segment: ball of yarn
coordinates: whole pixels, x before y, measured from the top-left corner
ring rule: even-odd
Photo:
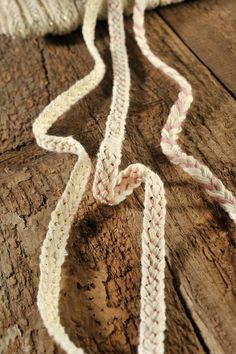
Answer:
[[[69,33],[77,29],[83,22],[86,0],[16,0],[0,0],[0,34],[4,34],[13,37],[17,37],[42,36],[48,34],[61,35]],[[182,1],[183,0],[146,0],[146,8],[154,8],[160,5],[165,5]],[[131,14],[134,0],[123,0],[123,9],[125,14]],[[107,17],[107,0],[103,0],[100,9],[98,18],[103,19]]]

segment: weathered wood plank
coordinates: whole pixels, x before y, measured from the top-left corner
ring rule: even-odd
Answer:
[[[194,0],[185,2],[176,6],[165,7],[158,10],[162,17],[174,30],[183,41],[226,87],[236,98],[236,40],[235,36],[236,30],[236,25],[235,21],[236,15],[236,0],[199,0]]]
[[[35,146],[30,127],[35,116],[50,100],[88,72],[93,64],[82,41],[79,31],[66,39],[30,41],[21,41],[14,43],[15,49],[5,50],[13,47],[13,42],[0,37],[0,49],[4,66],[0,66],[3,82],[2,87],[4,122],[2,138],[3,153],[0,160],[1,200],[0,208],[2,213],[1,238],[1,279],[3,284],[0,290],[3,307],[0,320],[2,326],[0,335],[5,336],[8,328],[17,324],[21,331],[14,343],[9,345],[5,353],[21,353],[24,349],[32,353],[63,353],[52,342],[44,328],[35,305],[38,281],[38,257],[51,212],[64,187],[75,160],[73,156],[50,154]],[[166,342],[166,353],[230,353],[235,346],[235,249],[234,228],[223,211],[189,178],[165,159],[160,150],[160,130],[178,90],[173,83],[153,68],[140,54],[133,39],[131,18],[126,21],[129,54],[132,76],[131,104],[125,144],[123,165],[137,161],[147,164],[160,174],[166,184],[168,205],[166,233],[168,256],[166,287],[168,326]],[[72,229],[68,249],[69,254],[63,271],[61,304],[62,320],[75,343],[84,347],[88,352],[111,353],[135,353],[137,342],[140,272],[140,237],[142,214],[142,188],[124,203],[114,208],[97,205],[88,189]],[[233,189],[236,172],[233,159],[235,148],[231,142],[236,135],[234,120],[236,104],[232,98],[159,17],[157,13],[151,12],[147,14],[147,32],[151,45],[156,53],[183,73],[194,86],[195,100],[180,139],[184,149],[208,164],[229,188]],[[112,77],[107,32],[103,24],[99,24],[97,45],[107,64],[107,74],[101,85],[90,95],[80,102],[54,126],[53,132],[66,135],[73,134],[83,143],[94,160],[103,134],[111,97]],[[16,95],[18,111],[11,111]],[[31,64],[32,56],[37,70]],[[32,100],[32,105],[26,106]]]

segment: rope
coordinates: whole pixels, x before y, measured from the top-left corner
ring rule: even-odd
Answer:
[[[157,174],[153,172],[145,166],[140,164],[133,164],[129,166],[123,171],[119,172],[119,167],[121,159],[121,152],[122,142],[124,138],[124,129],[129,101],[130,77],[124,35],[124,28],[122,10],[121,5],[119,0],[110,0],[108,8],[108,17],[110,37],[110,46],[113,63],[114,82],[113,87],[113,96],[110,113],[107,119],[105,137],[100,147],[98,157],[93,188],[94,197],[101,202],[111,205],[118,204],[134,191],[141,183],[145,183],[144,217],[143,222],[143,230],[141,238],[142,244],[141,271],[142,271],[141,292],[140,332],[139,353],[164,353],[164,348],[163,344],[165,324],[164,282],[165,252],[164,230],[165,214],[165,201],[163,184]]]
[[[47,131],[58,118],[80,99],[97,86],[102,79],[105,71],[104,65],[97,50],[94,45],[94,33],[100,1],[87,0],[83,29],[84,38],[89,51],[93,57],[95,62],[94,68],[86,77],[81,80],[76,82],[71,88],[60,95],[46,107],[36,120],[33,126],[33,131],[38,145],[47,150],[51,151],[72,153],[78,155],[78,161],[75,165],[71,174],[65,190],[55,209],[52,213],[47,234],[42,246],[40,261],[40,273],[39,286],[37,300],[39,310],[44,323],[50,335],[54,337],[55,341],[68,353],[75,354],[84,354],[83,350],[77,348],[70,340],[63,327],[60,323],[59,312],[59,300],[60,290],[61,268],[64,262],[66,254],[66,244],[73,219],[82,198],[91,170],[91,164],[88,155],[81,144],[72,137],[59,137],[47,135]]]
[[[182,124],[186,117],[189,108],[193,100],[191,85],[187,81],[186,79],[175,70],[159,59],[151,50],[147,42],[145,34],[144,22],[145,0],[136,0],[133,14],[135,38],[142,52],[153,65],[175,81],[179,85],[180,89],[177,100],[171,108],[167,121],[161,132],[161,147],[163,152],[172,163],[179,166],[192,177],[203,186],[209,195],[217,200],[222,207],[229,215],[233,222],[236,224],[236,199],[217,177],[215,177],[208,167],[201,163],[196,159],[194,157],[183,152],[177,141],[178,140],[178,136],[182,129]]]
[[[143,183],[145,187],[143,229],[141,237],[142,252],[141,261],[141,270],[142,276],[140,294],[141,300],[139,338],[138,354],[164,354],[164,333],[166,325],[164,293],[165,246],[164,231],[166,208],[163,184],[158,175],[145,166],[138,163],[130,165],[123,170],[119,169],[122,156],[122,144],[124,139],[126,119],[129,105],[130,75],[125,40],[122,0],[108,0],[108,19],[113,70],[113,79],[112,102],[106,125],[105,137],[101,143],[97,158],[96,170],[93,185],[93,195],[98,202],[110,205],[115,205],[120,203]],[[67,137],[59,137],[46,134],[52,124],[73,105],[94,89],[101,81],[105,72],[105,67],[100,55],[94,44],[96,22],[102,5],[103,0],[88,0],[85,5],[85,10],[83,26],[83,36],[89,51],[94,60],[94,68],[87,76],[77,82],[69,89],[61,94],[46,107],[33,124],[33,131],[38,145],[47,150],[62,153],[70,153],[78,155],[78,160],[73,169],[66,187],[55,209],[52,213],[47,234],[42,246],[40,261],[40,276],[37,302],[42,319],[49,333],[62,348],[69,354],[84,354],[83,349],[77,348],[66,333],[60,322],[59,311],[59,305],[61,270],[66,254],[66,245],[72,223],[84,193],[91,171],[91,164],[89,156],[82,145],[71,136]],[[152,53],[146,41],[144,25],[144,13],[146,5],[145,0],[136,0],[134,10],[134,30],[136,39],[143,53],[152,63],[156,67],[175,80],[180,85],[180,92],[177,100],[171,109],[167,122],[162,131],[161,147],[163,151],[173,163],[179,165],[194,178],[205,186],[208,193],[216,198],[235,222],[235,199],[217,178],[213,176],[209,169],[190,156],[186,155],[177,144],[178,135],[181,130],[181,124],[186,117],[187,111],[193,99],[190,85],[178,72],[164,63]]]

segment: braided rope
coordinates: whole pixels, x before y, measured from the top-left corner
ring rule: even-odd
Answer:
[[[180,89],[177,100],[171,108],[167,121],[161,132],[161,147],[163,152],[169,159],[172,163],[178,165],[204,187],[208,194],[216,199],[222,207],[229,215],[236,225],[236,199],[233,195],[223,184],[217,177],[215,177],[208,167],[198,161],[194,157],[183,152],[177,142],[178,136],[182,129],[181,126],[186,117],[189,108],[193,100],[191,85],[187,81],[182,75],[159,59],[151,50],[147,42],[144,25],[145,0],[136,0],[133,14],[135,38],[142,52],[153,65],[175,81],[179,85]]]
[[[125,41],[122,8],[120,0],[109,1],[108,14],[114,77],[113,96],[111,108],[106,127],[106,134],[99,151],[95,177],[93,187],[94,196],[98,201],[112,205],[119,203],[132,193],[141,183],[145,183],[145,192],[141,264],[142,268],[140,341],[139,348],[140,353],[148,352],[153,354],[157,349],[160,354],[165,350],[163,346],[165,323],[164,282],[164,262],[165,250],[164,237],[165,201],[163,184],[158,176],[145,166],[140,164],[131,165],[121,172],[118,171],[121,159],[121,152],[125,129],[125,124],[129,103],[130,76]],[[92,72],[83,79],[77,82],[68,90],[60,95],[45,108],[33,125],[33,131],[39,146],[50,151],[63,152],[77,154],[79,158],[71,174],[69,181],[63,194],[51,216],[48,232],[43,243],[40,259],[40,276],[38,296],[38,305],[42,319],[49,332],[60,346],[69,353],[85,353],[82,349],[76,347],[71,341],[60,323],[59,312],[59,301],[61,270],[66,254],[65,248],[74,214],[75,214],[84,192],[91,170],[89,157],[81,144],[71,137],[60,137],[47,135],[47,131],[58,118],[80,99],[98,85],[104,74],[104,64],[94,44],[94,29],[100,4],[96,1],[91,0],[87,1],[83,30],[83,34],[88,48],[95,61],[95,66]]]
[[[164,233],[165,211],[165,201],[163,184],[158,176],[145,166],[141,164],[133,164],[129,166],[124,170],[119,172],[119,167],[121,159],[121,154],[122,142],[124,138],[124,130],[129,100],[130,76],[124,36],[124,28],[121,4],[119,0],[109,1],[108,12],[108,18],[110,35],[111,41],[110,46],[113,62],[114,83],[113,88],[113,98],[110,113],[107,120],[105,137],[100,146],[97,163],[93,187],[93,193],[95,198],[100,201],[111,205],[118,204],[134,191],[142,182],[145,183],[144,217],[143,221],[141,269],[142,273],[141,290],[141,300],[139,346],[139,353],[164,353],[165,308],[164,295],[164,286],[165,248]]]
[[[164,231],[166,204],[163,185],[158,175],[142,164],[132,164],[123,170],[119,171],[122,154],[122,147],[125,131],[125,125],[129,104],[130,80],[130,74],[126,49],[123,16],[122,0],[109,0],[108,5],[108,17],[114,81],[111,107],[106,126],[105,136],[100,146],[97,161],[93,187],[93,194],[97,201],[110,205],[114,205],[121,202],[143,183],[145,187],[143,230],[141,238],[142,247],[141,268],[142,276],[140,293],[141,297],[139,340],[138,353],[164,354],[165,312],[164,287],[165,249]],[[54,122],[73,105],[96,87],[104,77],[105,67],[94,43],[96,21],[104,0],[87,0],[85,7],[83,34],[86,45],[95,62],[94,69],[85,77],[74,84],[71,88],[60,95],[46,107],[36,120],[33,126],[33,131],[38,145],[47,150],[51,151],[72,153],[78,155],[78,160],[74,167],[65,190],[55,209],[52,214],[47,234],[43,244],[40,259],[40,276],[38,296],[38,305],[41,316],[49,332],[60,346],[68,353],[75,354],[84,354],[83,349],[76,347],[69,338],[60,322],[59,313],[59,303],[61,270],[66,254],[66,245],[73,219],[81,200],[87,184],[91,170],[91,163],[88,155],[82,145],[72,137],[60,137],[48,135],[47,132]],[[193,99],[190,85],[178,72],[164,63],[152,53],[145,38],[144,15],[146,4],[145,0],[136,0],[134,11],[134,30],[136,39],[143,53],[154,65],[176,81],[181,89],[176,102],[171,109],[167,122],[162,131],[161,147],[163,151],[173,163],[178,164],[204,186],[209,194],[215,197],[229,214],[235,222],[235,199],[217,178],[213,176],[209,169],[190,156],[183,153],[177,143],[178,135],[181,130],[181,124],[186,117],[187,112]]]
[[[47,132],[54,122],[74,104],[99,84],[103,77],[105,70],[104,65],[94,44],[94,33],[100,1],[89,0],[86,5],[86,9],[83,28],[83,33],[86,44],[95,61],[94,69],[84,78],[74,84],[71,88],[60,95],[46,107],[36,120],[33,126],[33,131],[38,145],[47,150],[51,151],[72,153],[78,155],[78,161],[75,165],[71,174],[65,190],[55,209],[52,213],[47,234],[42,246],[40,261],[40,274],[39,287],[37,301],[39,310],[44,323],[49,333],[63,349],[72,354],[84,354],[83,350],[76,347],[70,340],[63,327],[60,323],[59,312],[59,302],[60,288],[61,270],[66,254],[66,244],[73,219],[83,195],[91,170],[91,165],[89,157],[81,144],[72,137],[59,137],[47,135]]]

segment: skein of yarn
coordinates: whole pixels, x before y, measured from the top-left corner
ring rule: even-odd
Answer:
[[[140,184],[145,184],[144,215],[143,219],[141,269],[142,275],[140,295],[141,299],[139,339],[138,353],[164,354],[164,334],[166,325],[164,289],[165,247],[164,231],[166,208],[166,202],[163,184],[158,175],[140,163],[130,165],[123,170],[119,169],[122,157],[122,144],[124,139],[126,119],[129,105],[130,75],[125,39],[123,12],[133,12],[135,38],[141,51],[153,65],[171,78],[179,85],[180,91],[177,99],[171,109],[166,123],[161,132],[161,149],[171,162],[179,166],[196,180],[203,185],[209,195],[215,198],[236,224],[236,199],[212,173],[207,167],[182,151],[177,142],[181,127],[193,99],[191,86],[181,75],[158,58],[150,49],[146,39],[144,25],[144,9],[179,1],[159,0],[137,0],[133,2],[117,0],[107,0],[68,1],[61,2],[57,0],[35,2],[20,0],[16,2],[11,0],[8,5],[13,15],[11,19],[3,10],[0,14],[6,14],[5,21],[1,22],[0,32],[13,36],[41,35],[48,33],[60,34],[69,32],[82,23],[83,36],[88,49],[94,60],[94,67],[91,72],[53,100],[42,112],[33,124],[33,132],[39,146],[49,151],[72,153],[78,156],[78,160],[74,167],[64,192],[51,216],[47,234],[42,246],[40,261],[40,276],[37,302],[42,319],[49,333],[66,352],[72,354],[84,354],[84,350],[75,346],[60,323],[59,308],[61,269],[66,256],[66,245],[73,219],[85,191],[91,171],[91,161],[83,146],[71,136],[63,137],[48,135],[48,131],[55,121],[72,106],[99,85],[105,74],[105,65],[95,45],[95,28],[97,19],[107,15],[108,19],[113,70],[113,79],[112,102],[106,125],[105,136],[99,149],[93,186],[93,195],[97,201],[110,205],[118,204],[128,197]],[[6,9],[6,0],[2,0],[0,10]]]
[[[0,34],[4,34],[17,37],[42,36],[49,33],[56,35],[60,35],[69,33],[82,25],[85,12],[86,0],[20,0],[0,0]],[[184,0],[145,0],[145,8],[149,9],[154,8],[160,5],[166,5],[183,1]],[[123,12],[128,15],[132,13],[134,0],[121,0]],[[102,19],[107,17],[107,0],[104,0],[100,2],[98,13],[98,19]]]

